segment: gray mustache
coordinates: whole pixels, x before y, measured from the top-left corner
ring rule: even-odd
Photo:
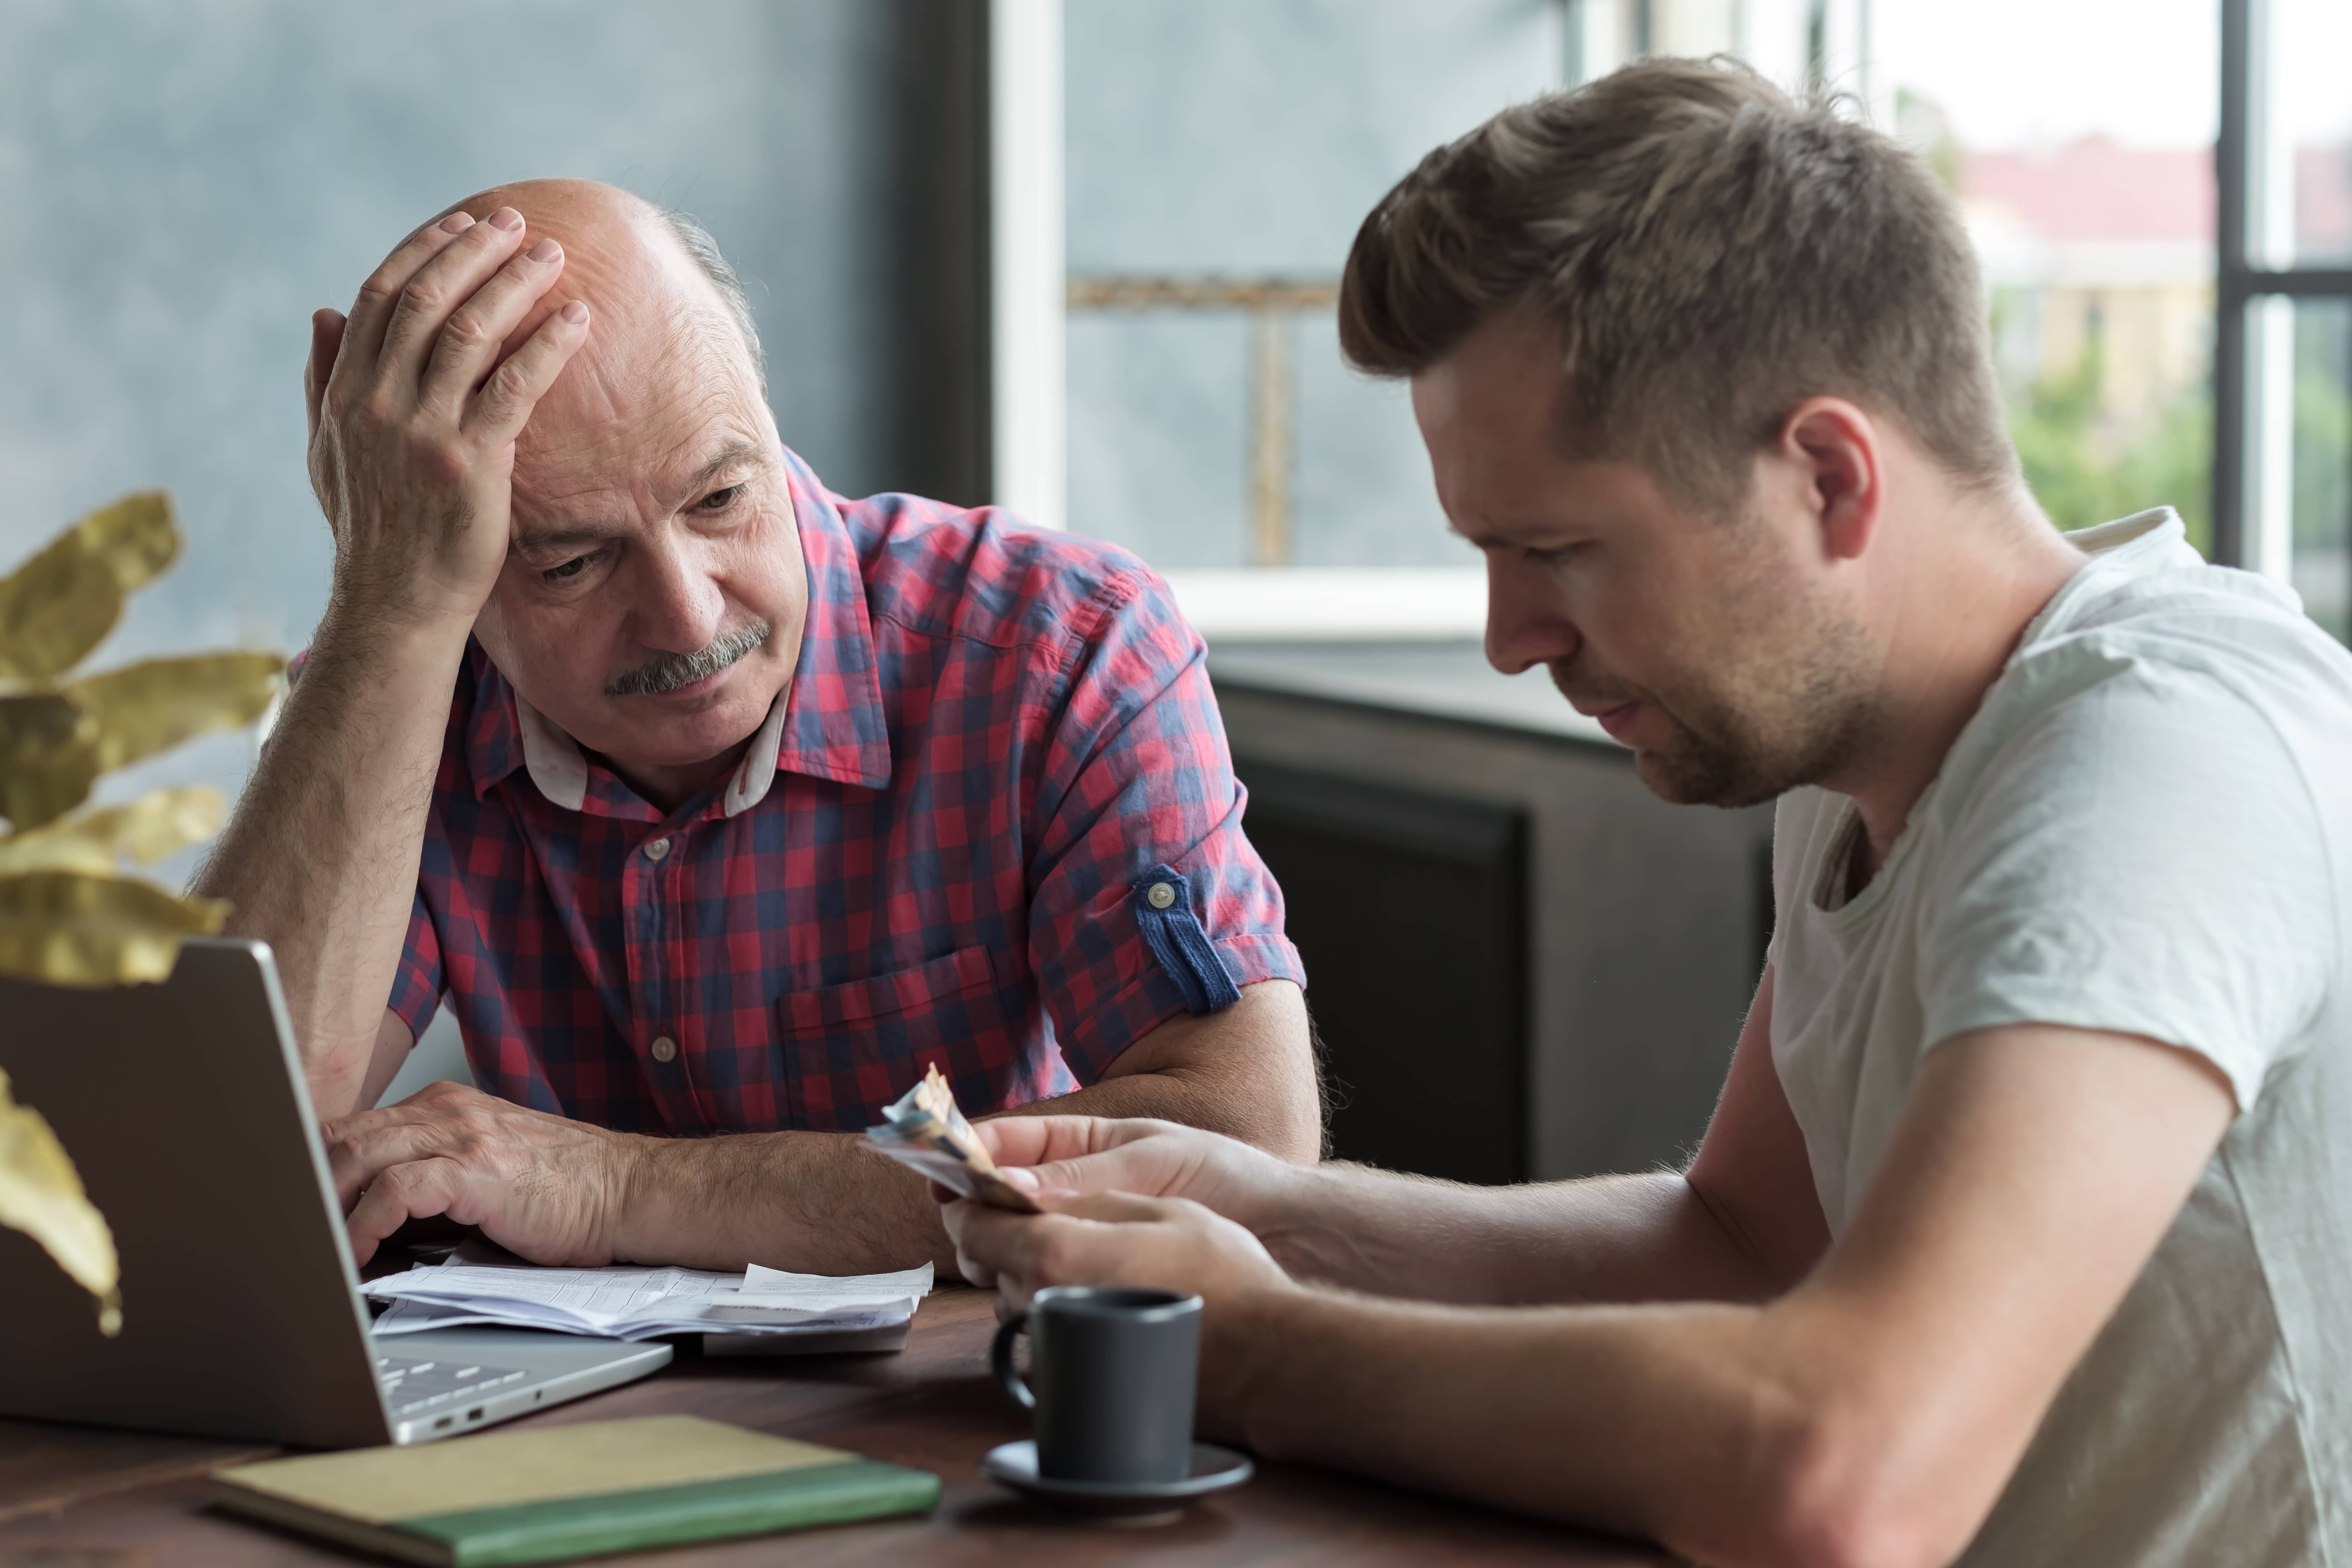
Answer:
[[[658,694],[677,689],[722,670],[763,646],[772,634],[772,626],[765,619],[756,618],[703,648],[690,654],[666,654],[611,679],[604,693],[609,698]]]

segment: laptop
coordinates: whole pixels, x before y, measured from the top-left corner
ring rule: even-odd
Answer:
[[[459,1434],[646,1376],[670,1360],[669,1346],[489,1327],[373,1336],[269,948],[257,942],[190,939],[166,983],[88,992],[0,978],[0,1059],[17,1098],[49,1121],[111,1227],[121,1261],[122,1330],[113,1340],[99,1333],[95,1304],[26,1236],[0,1228],[0,1415],[329,1447],[416,1443]]]

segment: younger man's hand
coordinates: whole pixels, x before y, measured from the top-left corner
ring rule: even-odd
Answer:
[[[1009,1182],[1032,1194],[1049,1209],[1082,1194],[1113,1192],[1189,1200],[1257,1231],[1285,1196],[1297,1168],[1255,1147],[1227,1137],[1166,1121],[1074,1116],[999,1116],[977,1122],[974,1130]]]
[[[1037,1289],[1057,1285],[1116,1285],[1168,1289],[1227,1303],[1289,1286],[1288,1278],[1249,1230],[1188,1200],[1103,1193],[1068,1198],[1045,1215],[1024,1215],[961,1199],[947,1205],[942,1215],[958,1253],[959,1271],[972,1284],[996,1287],[1003,1300],[1024,1307]]]

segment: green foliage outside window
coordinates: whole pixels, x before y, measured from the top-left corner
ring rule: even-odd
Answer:
[[[2181,514],[2193,544],[2210,553],[2212,414],[2209,389],[2203,385],[2183,392],[2121,440],[2111,433],[2104,405],[2105,356],[2095,335],[2071,371],[2038,376],[2011,402],[2011,428],[2028,482],[2045,511],[2062,531],[2085,528],[2157,505],[2171,505]]]

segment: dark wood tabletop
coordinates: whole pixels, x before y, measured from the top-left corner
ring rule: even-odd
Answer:
[[[1015,1498],[977,1474],[976,1464],[991,1447],[1024,1436],[1027,1426],[988,1378],[985,1350],[994,1321],[989,1295],[945,1287],[924,1301],[904,1352],[887,1355],[680,1360],[647,1379],[515,1422],[509,1428],[677,1413],[694,1414],[935,1471],[944,1482],[941,1503],[929,1516],[801,1532],[791,1539],[794,1564],[1022,1564],[1033,1568],[1121,1559],[1160,1564],[1393,1564],[1540,1563],[1574,1568],[1652,1568],[1670,1561],[1649,1547],[1601,1540],[1381,1483],[1303,1467],[1264,1465],[1248,1485],[1196,1504],[1176,1522],[1151,1528],[1116,1528],[1062,1517]],[[249,1445],[0,1420],[0,1563],[58,1568],[156,1568],[201,1563],[265,1565],[352,1562],[343,1552],[207,1510],[205,1476],[215,1467],[274,1452]],[[779,1542],[772,1536],[640,1555],[668,1565],[773,1563]]]

